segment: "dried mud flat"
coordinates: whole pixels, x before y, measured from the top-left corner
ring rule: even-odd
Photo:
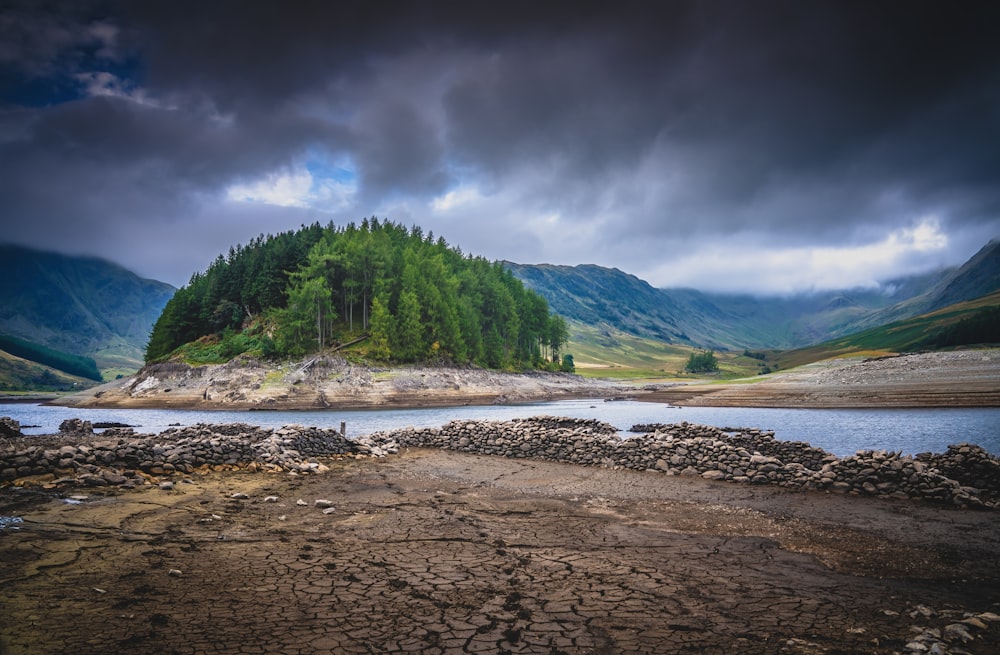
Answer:
[[[330,461],[330,472],[316,476],[219,473],[196,477],[168,492],[154,488],[88,498],[75,505],[36,491],[0,490],[0,514],[24,520],[0,532],[0,653],[17,653],[906,653],[911,652],[996,653],[1000,644],[1000,525],[995,512],[963,511],[914,502],[877,500],[527,460],[513,460],[434,450],[410,450],[389,458]]]

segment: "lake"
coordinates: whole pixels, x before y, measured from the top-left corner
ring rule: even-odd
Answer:
[[[264,427],[278,427],[289,424],[338,428],[341,421],[346,423],[348,437],[404,427],[438,427],[452,420],[504,420],[541,415],[593,418],[605,421],[624,431],[639,423],[672,423],[684,421],[721,427],[751,427],[774,430],[778,439],[806,441],[842,457],[863,449],[886,449],[911,454],[930,451],[943,452],[949,444],[964,442],[977,443],[993,454],[1000,454],[1000,408],[870,409],[802,409],[677,407],[656,403],[573,399],[520,405],[473,406],[442,408],[349,411],[329,410],[303,411],[213,411],[165,409],[86,409],[43,406],[35,404],[0,403],[0,416],[10,416],[24,425],[40,426],[22,430],[26,435],[56,433],[61,422],[68,418],[79,418],[93,422],[117,422],[135,426],[137,432],[158,433],[175,424],[243,422]]]

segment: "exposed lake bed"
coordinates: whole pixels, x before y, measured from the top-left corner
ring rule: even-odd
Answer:
[[[0,627],[8,653],[49,652],[100,653],[122,648],[144,653],[199,652],[426,652],[623,653],[627,652],[860,653],[919,652],[905,647],[915,642],[942,652],[993,653],[1000,637],[1000,529],[995,512],[963,511],[921,502],[900,502],[532,460],[515,460],[442,450],[410,449],[392,457],[330,460],[322,476],[226,472],[190,476],[169,490],[151,486],[106,494],[97,489],[75,493],[79,505],[33,491],[6,490],[0,494],[0,514],[24,516],[19,530],[0,533],[2,594]],[[70,617],[87,616],[86,630]]]
[[[997,511],[964,509],[967,481],[944,484],[937,465],[898,453],[944,452],[948,444],[980,443],[982,466],[995,468],[997,408],[915,409],[762,409],[685,407],[603,398],[565,398],[545,403],[379,411],[239,411],[99,409],[10,405],[0,409],[40,428],[16,441],[93,478],[41,476],[32,487],[0,489],[0,516],[12,519],[1,533],[0,652],[106,652],[110,647],[141,652],[430,652],[617,653],[633,652],[776,653],[994,653],[1000,640],[1000,526]],[[772,438],[753,428],[774,428],[778,441],[803,438],[834,453],[803,464],[766,451]],[[51,424],[72,417],[133,425],[96,434],[53,435]],[[590,448],[574,425],[602,431],[590,465],[541,458],[525,444],[571,456]],[[521,440],[510,438],[518,424],[537,414],[574,417]],[[170,445],[214,443],[223,464],[186,459]],[[117,478],[101,478],[85,467],[103,463]],[[443,440],[430,450],[402,433]],[[653,434],[623,434],[635,423],[647,423]],[[232,453],[251,443],[253,466]],[[717,425],[703,434],[667,425]],[[342,444],[344,452],[318,455],[322,444]],[[741,441],[713,431],[746,428]],[[949,494],[919,497],[920,484]],[[961,465],[978,451],[953,452]],[[225,421],[242,421],[245,427],[218,429]],[[822,445],[828,434],[854,436]],[[894,451],[853,456],[860,448]],[[87,615],[87,630],[70,620]],[[484,421],[503,428],[491,435]],[[282,428],[290,423],[321,428]]]

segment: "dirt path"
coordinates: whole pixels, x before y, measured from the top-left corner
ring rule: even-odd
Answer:
[[[0,652],[8,653],[644,653],[901,653],[912,639],[940,640],[942,652],[996,653],[1000,638],[1000,593],[1000,520],[995,513],[951,510],[918,503],[882,501],[526,460],[509,460],[450,452],[416,450],[386,459],[333,462],[327,475],[294,478],[260,474],[213,474],[167,491],[148,489],[71,504],[33,492],[6,490],[0,494],[0,516],[20,516],[24,522],[0,532]]]

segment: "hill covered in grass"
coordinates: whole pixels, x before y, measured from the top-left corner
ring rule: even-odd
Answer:
[[[858,354],[878,355],[955,347],[1000,344],[1000,290],[975,299],[961,302],[918,316],[890,323],[811,346],[782,353],[776,360],[783,368],[787,368],[834,357]]]
[[[144,279],[117,265],[97,258],[69,256],[11,245],[0,245],[0,332],[56,351],[93,359],[106,379],[133,372],[142,365],[144,348],[153,324],[174,291],[173,287],[165,283]]]

